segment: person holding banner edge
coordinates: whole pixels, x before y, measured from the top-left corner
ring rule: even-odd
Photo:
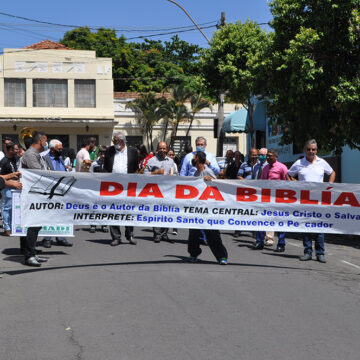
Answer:
[[[26,146],[29,146],[21,159],[21,168],[25,169],[29,169],[46,170],[47,168],[45,161],[42,158],[40,154],[44,149],[47,141],[47,137],[43,135],[42,137],[37,131],[34,131],[31,136],[27,136],[24,140]],[[26,266],[40,267],[42,262],[46,262],[47,259],[36,255],[35,247],[39,231],[43,228],[40,226],[38,227],[28,227],[26,237],[20,239],[21,246],[21,250],[23,251],[25,262],[24,262]]]
[[[307,141],[304,147],[305,157],[296,161],[289,169],[288,173],[292,180],[318,182],[323,182],[325,172],[329,177],[329,183],[333,183],[336,177],[336,173],[326,161],[317,156],[317,143],[315,139]],[[300,261],[308,261],[312,259],[312,238],[315,238],[315,251],[318,262],[326,263],[325,254],[324,233],[304,233],[303,235],[304,255],[299,258]]]
[[[42,157],[46,163],[49,170],[54,171],[68,171],[64,163],[63,156],[62,158],[63,145],[60,141],[56,139],[52,139],[49,143],[49,153]],[[56,244],[59,246],[63,246],[70,247],[74,245],[68,241],[65,237],[56,237]],[[51,236],[50,238],[49,236],[44,238],[42,241],[42,246],[46,248],[51,248],[52,244]]]

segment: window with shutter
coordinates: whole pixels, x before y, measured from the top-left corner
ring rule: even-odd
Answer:
[[[75,80],[75,107],[86,108],[92,108],[96,107],[96,91],[95,80]]]
[[[67,80],[47,79],[33,79],[33,107],[68,107],[68,87]]]
[[[25,107],[26,105],[26,79],[9,78],[4,80],[5,106],[8,107]]]

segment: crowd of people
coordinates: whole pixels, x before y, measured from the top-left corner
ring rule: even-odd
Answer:
[[[335,172],[327,162],[317,156],[317,144],[315,140],[308,141],[304,148],[305,156],[296,161],[288,170],[286,165],[278,161],[278,153],[277,149],[251,148],[247,159],[238,151],[228,150],[224,159],[218,162],[214,154],[206,151],[207,141],[203,136],[195,138],[196,151],[188,146],[182,156],[176,156],[175,151],[169,148],[165,141],[159,142],[155,153],[148,153],[146,148],[142,143],[134,147],[127,146],[125,135],[121,132],[114,132],[111,146],[98,146],[95,138],[85,139],[76,155],[74,150],[64,151],[61,141],[53,138],[48,144],[46,133],[36,132],[23,140],[27,151],[21,151],[21,147],[7,138],[3,138],[3,150],[0,154],[0,169],[1,209],[5,236],[11,235],[11,216],[12,196],[11,189],[22,189],[19,177],[22,169],[37,169],[51,171],[71,171],[95,173],[139,174],[156,175],[191,176],[200,177],[207,181],[215,179],[264,180],[301,181],[324,182],[324,174],[329,175],[329,182],[335,182]],[[189,229],[188,244],[189,262],[198,262],[202,244],[208,245],[219,264],[226,265],[228,260],[228,253],[222,241],[220,230]],[[20,238],[20,246],[25,265],[38,267],[48,259],[41,256],[35,247],[41,227],[29,227],[26,236]],[[304,261],[311,260],[313,251],[312,240],[314,240],[316,259],[322,263],[326,262],[325,255],[324,234],[318,233],[310,234],[306,232],[303,236],[304,254],[298,259]],[[255,231],[254,236],[256,240],[253,247],[254,250],[262,250],[266,246],[274,246],[274,232]],[[117,246],[125,242],[121,237],[120,225],[114,226],[101,226],[99,230],[106,233],[110,230],[111,246]],[[154,227],[153,232],[153,239],[156,244],[162,241],[174,242],[168,235],[170,229]],[[42,245],[49,249],[53,244],[70,247],[73,245],[64,237],[55,237],[55,244],[50,236],[42,239]],[[279,232],[275,252],[284,252],[286,245],[286,232]],[[125,226],[125,238],[131,245],[137,245],[133,226]],[[98,230],[95,225],[90,225],[90,232],[94,233]],[[234,232],[234,237],[238,237],[242,234],[240,229]],[[173,229],[172,235],[177,235],[177,229]]]

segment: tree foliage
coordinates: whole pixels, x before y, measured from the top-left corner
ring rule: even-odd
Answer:
[[[199,62],[204,76],[206,80],[207,89],[214,98],[218,98],[219,92],[225,92],[228,98],[235,102],[241,103],[248,110],[249,118],[249,130],[252,140],[252,146],[255,145],[253,122],[253,116],[255,103],[251,101],[252,95],[265,92],[264,83],[261,79],[261,75],[265,60],[266,51],[271,42],[271,35],[262,30],[256,22],[248,21],[241,23],[240,21],[236,23],[229,23],[216,32],[210,42],[210,48],[203,51]]]
[[[142,43],[127,42],[124,36],[117,37],[115,30],[100,28],[97,32],[93,32],[87,27],[82,27],[70,31],[66,33],[60,43],[74,49],[89,50],[95,50],[98,57],[111,57],[113,60],[113,74],[115,91],[156,92],[161,92],[167,86],[173,83],[186,81],[190,87],[194,88],[201,84],[198,67],[198,54],[200,50],[199,46],[190,44],[180,39],[176,36],[172,37],[171,41],[164,42],[145,39]]]
[[[300,146],[310,138],[316,138],[322,148],[339,152],[344,144],[354,148],[360,144],[360,23],[360,0],[273,0],[269,5],[274,18],[272,24],[274,35],[273,44],[268,56],[270,73],[268,85],[273,101],[270,107],[271,114],[284,127],[283,143],[292,142]]]

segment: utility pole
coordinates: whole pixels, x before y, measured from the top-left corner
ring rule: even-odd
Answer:
[[[223,146],[225,134],[222,130],[222,128],[224,120],[224,104],[225,94],[223,88],[221,91],[220,89],[217,117],[218,121],[217,136],[217,156],[219,157],[223,156]],[[225,16],[225,12],[222,12],[221,15],[220,24],[220,28],[224,26],[225,26],[226,22]]]

